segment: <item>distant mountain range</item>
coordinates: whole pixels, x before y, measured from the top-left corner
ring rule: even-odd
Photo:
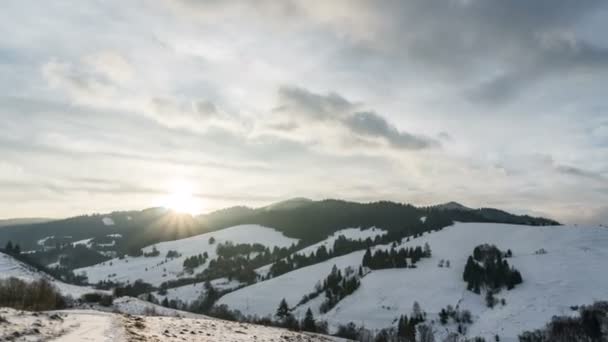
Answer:
[[[48,222],[52,221],[55,219],[47,218],[17,218],[13,219],[4,219],[0,220],[0,227],[13,226],[23,225],[28,224],[32,224]]]
[[[404,235],[440,228],[451,224],[455,221],[466,222],[489,222],[534,225],[558,225],[556,221],[545,218],[511,214],[501,210],[489,208],[471,209],[455,202],[427,207],[416,207],[411,205],[387,201],[361,203],[332,199],[317,201],[301,198],[295,198],[256,209],[242,206],[233,207],[194,217],[187,214],[182,214],[163,208],[152,208],[139,211],[118,211],[110,213],[85,215],[50,221],[42,219],[13,220],[13,224],[7,225],[0,230],[0,246],[4,246],[8,241],[19,244],[23,251],[40,249],[53,246],[57,243],[71,243],[84,239],[97,239],[99,243],[110,242],[108,236],[119,234],[121,238],[112,249],[124,252],[134,248],[140,248],[157,242],[174,240],[241,224],[259,224],[277,229],[289,237],[297,238],[308,244],[320,241],[340,229],[351,227],[370,227],[374,226],[385,229],[390,233]]]

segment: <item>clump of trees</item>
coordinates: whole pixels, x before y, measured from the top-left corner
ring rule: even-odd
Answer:
[[[160,255],[160,251],[155,247],[157,246],[153,246],[151,251],[143,254],[144,257],[156,257]]]
[[[66,300],[52,284],[48,280],[41,278],[32,282],[26,282],[17,278],[12,277],[0,280],[0,307],[9,307],[20,310],[31,310],[36,311],[62,309],[66,307]]]
[[[12,255],[19,255],[21,252],[21,248],[19,244],[17,244],[13,245],[12,241],[8,241],[5,247],[2,251],[7,254]]]
[[[169,259],[177,258],[181,256],[181,255],[182,254],[177,251],[173,250],[169,250],[166,255],[166,258]]]
[[[473,255],[468,258],[463,274],[463,279],[467,284],[467,289],[479,294],[482,288],[488,289],[488,291],[497,292],[502,288],[512,289],[517,285],[523,282],[521,273],[513,267],[510,266],[506,258],[510,253],[502,253],[496,246],[486,244],[475,247]]]
[[[142,294],[151,292],[156,289],[150,284],[145,282],[141,279],[137,279],[134,283],[130,284],[122,285],[118,284],[114,284],[114,289],[113,291],[114,297],[120,297],[125,296],[136,297]]]
[[[442,308],[439,313],[440,323],[444,325],[449,323],[450,319],[455,323],[460,324],[472,324],[472,316],[470,311],[466,310],[459,310],[458,308],[454,308],[452,305],[448,305],[446,308]]]
[[[362,265],[371,269],[404,268],[411,267],[413,268],[421,258],[427,258],[431,256],[431,249],[427,242],[423,247],[419,246],[408,248],[403,248],[397,249],[393,247],[389,250],[378,249],[373,254],[368,247],[363,257]]]
[[[208,253],[204,252],[203,254],[194,255],[185,259],[183,263],[183,268],[184,266],[185,271],[191,274],[195,268],[196,268],[202,265],[207,261],[208,257]]]
[[[91,292],[93,293],[88,293],[84,294],[81,296],[81,300],[88,303],[96,303],[100,305],[108,307],[112,305],[113,301],[113,297],[110,295],[108,295],[96,292]]]
[[[325,313],[332,309],[339,302],[344,298],[354,292],[360,285],[360,280],[358,274],[350,267],[346,269],[344,274],[334,265],[331,272],[323,281],[321,289],[325,294],[325,298],[326,298],[320,307],[320,312]]]
[[[579,316],[556,316],[542,329],[531,331],[527,331],[519,335],[519,342],[600,342],[608,340],[608,302],[602,301],[588,306],[582,306],[579,310]]]

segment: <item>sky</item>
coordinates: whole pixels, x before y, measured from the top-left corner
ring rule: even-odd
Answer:
[[[608,35],[608,2],[601,0],[568,1],[564,0],[411,0],[405,1],[317,0],[212,0],[54,1],[2,0],[0,12],[0,217],[63,217],[87,213],[146,208],[162,204],[182,190],[197,211],[204,212],[235,205],[260,206],[293,197],[336,198],[358,201],[392,200],[421,206],[456,200],[470,207],[495,207],[519,213],[548,216],[566,223],[608,223]]]

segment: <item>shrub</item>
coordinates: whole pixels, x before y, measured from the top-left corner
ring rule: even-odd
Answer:
[[[29,283],[19,279],[12,277],[6,279],[0,280],[0,306],[9,307],[20,310],[32,310],[34,311],[60,309],[65,308],[66,304],[66,300],[48,280],[42,278]]]
[[[107,295],[100,293],[95,292],[93,293],[88,293],[84,294],[81,296],[81,300],[88,303],[97,303],[103,306],[107,307],[112,305],[113,301],[113,297],[109,295]]]

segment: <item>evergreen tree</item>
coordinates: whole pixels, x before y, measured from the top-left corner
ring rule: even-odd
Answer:
[[[364,267],[368,267],[371,268],[371,262],[372,256],[370,248],[368,247],[363,257],[362,264]]]
[[[425,257],[429,258],[432,255],[430,246],[427,241],[424,245],[424,257]]]
[[[13,250],[13,246],[12,241],[8,241],[5,247],[5,252],[9,254],[12,254]]]
[[[316,323],[312,312],[310,308],[310,306],[306,311],[304,320],[302,326],[303,330],[312,332],[316,332]]]
[[[275,315],[281,320],[283,320],[289,316],[290,314],[290,310],[285,298],[283,298],[280,303]]]

